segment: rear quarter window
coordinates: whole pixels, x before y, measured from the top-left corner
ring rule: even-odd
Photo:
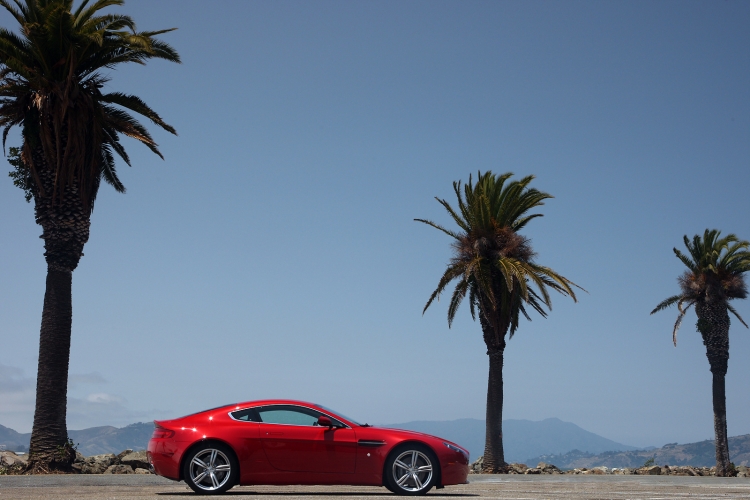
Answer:
[[[255,407],[242,410],[236,411],[231,413],[231,416],[235,419],[240,421],[257,422],[262,422]]]

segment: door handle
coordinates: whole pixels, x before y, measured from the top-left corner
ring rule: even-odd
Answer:
[[[266,435],[275,436],[281,436],[284,434],[281,432],[267,432]]]

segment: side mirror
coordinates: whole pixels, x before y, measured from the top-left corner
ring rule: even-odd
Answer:
[[[319,417],[317,421],[317,425],[325,427],[331,428],[335,427],[332,421],[329,417],[323,415],[319,416]]]

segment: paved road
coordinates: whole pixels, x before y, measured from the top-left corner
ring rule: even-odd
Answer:
[[[441,490],[432,490],[426,498],[455,498],[539,500],[586,500],[613,499],[617,500],[646,499],[750,499],[750,479],[735,478],[631,476],[472,476],[468,485],[451,486]],[[0,476],[0,500],[136,500],[165,500],[169,498],[207,498],[197,496],[183,483],[178,483],[154,476],[116,475],[81,475],[77,476]],[[268,500],[297,499],[313,500],[331,497],[339,500],[360,499],[375,500],[379,497],[396,498],[383,488],[365,487],[292,486],[282,487],[257,486],[234,488],[220,499],[249,498]]]

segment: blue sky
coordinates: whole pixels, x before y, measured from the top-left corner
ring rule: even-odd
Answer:
[[[451,183],[479,170],[537,175],[534,186],[555,196],[526,230],[540,261],[589,290],[577,302],[554,296],[551,316],[523,323],[505,352],[505,417],[536,420],[555,416],[622,443],[642,446],[707,439],[713,436],[709,370],[693,313],[684,321],[676,350],[670,342],[676,310],[649,316],[656,303],[675,293],[682,264],[671,253],[683,238],[714,227],[750,240],[747,196],[750,180],[750,9],[748,2],[284,2],[129,0],[121,11],[133,15],[141,29],[180,28],[163,37],[181,53],[183,65],[158,62],[112,71],[110,88],[138,94],[180,132],[178,137],[154,130],[166,162],[134,143],[128,145],[134,167],[119,167],[127,195],[102,187],[92,220],[92,235],[75,275],[69,426],[117,425],[180,415],[225,403],[268,397],[289,397],[319,402],[364,421],[383,423],[485,416],[487,359],[479,328],[464,306],[451,330],[446,323],[446,300],[421,313],[450,256],[449,237],[412,220],[421,217],[451,223],[434,197],[453,199]],[[33,209],[9,180],[0,181],[0,423],[24,432],[30,430],[40,317],[46,268]],[[727,385],[729,434],[750,433],[750,331],[733,321]],[[750,321],[750,305],[742,300],[736,309]],[[0,14],[1,25],[12,26],[9,15]]]

